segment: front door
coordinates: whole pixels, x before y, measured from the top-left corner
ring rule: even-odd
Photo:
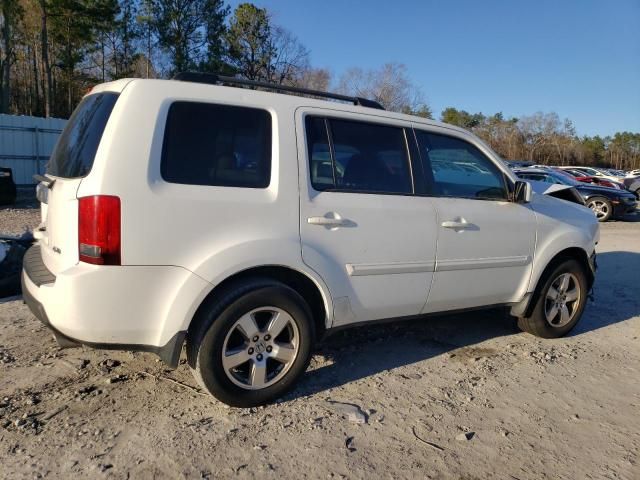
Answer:
[[[434,281],[424,313],[502,304],[518,301],[526,290],[531,272],[536,236],[536,215],[529,206],[509,201],[509,192],[504,172],[477,147],[459,136],[416,130],[416,136],[425,174],[438,215],[438,248]]]
[[[334,325],[378,319],[415,315],[421,312],[431,285],[435,263],[436,234],[436,214],[431,198],[413,196],[413,172],[407,146],[407,136],[412,130],[398,121],[396,125],[377,123],[369,116],[321,110],[299,111],[296,115],[300,172],[300,227],[303,261],[320,275],[329,287],[334,303]]]

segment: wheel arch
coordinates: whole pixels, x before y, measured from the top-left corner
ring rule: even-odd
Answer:
[[[247,268],[231,274],[212,288],[200,303],[189,323],[188,331],[192,329],[202,309],[207,307],[216,299],[250,279],[264,278],[276,280],[290,287],[302,296],[308,304],[312,313],[317,337],[321,338],[330,324],[332,316],[332,304],[329,292],[316,280],[305,272],[284,265],[264,265]]]
[[[572,259],[577,261],[583,268],[588,281],[588,289],[591,289],[595,279],[595,277],[589,263],[589,257],[586,251],[582,248],[574,246],[560,251],[552,257],[543,270],[537,280],[535,288],[531,296],[524,314],[525,317],[530,316],[540,294],[543,286],[550,274],[557,265],[566,260]]]

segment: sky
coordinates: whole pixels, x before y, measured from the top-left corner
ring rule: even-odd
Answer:
[[[609,135],[619,131],[640,132],[640,0],[441,0],[406,1],[402,0],[252,0],[256,5],[267,8],[272,14],[275,23],[291,31],[310,50],[312,66],[330,69],[335,79],[349,67],[376,68],[388,62],[398,62],[406,65],[411,79],[419,88],[437,118],[445,107],[451,106],[471,112],[495,113],[501,111],[507,117],[554,111],[562,118],[571,119],[580,135]],[[240,1],[234,0],[229,3],[233,10]]]

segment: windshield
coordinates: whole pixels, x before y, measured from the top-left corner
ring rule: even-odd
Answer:
[[[580,182],[576,180],[574,176],[569,173],[562,171],[555,170],[553,173],[555,174],[554,178],[556,178],[566,185],[571,185],[573,186],[580,185]]]
[[[86,96],[80,103],[67,123],[57,143],[47,166],[47,174],[58,177],[69,178],[85,177],[91,169],[95,156],[107,122],[118,97],[116,93],[106,92]]]
[[[572,186],[577,186],[581,184],[580,182],[576,180],[568,174],[557,172],[547,172],[553,179],[557,181],[556,183]]]

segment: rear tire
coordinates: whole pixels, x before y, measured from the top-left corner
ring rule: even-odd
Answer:
[[[296,291],[281,283],[270,279],[254,279],[230,289],[223,293],[218,301],[206,305],[199,311],[193,330],[189,332],[187,343],[188,360],[197,381],[218,400],[235,407],[251,407],[268,403],[280,397],[292,387],[308,366],[315,335],[311,312],[306,302]]]
[[[594,213],[599,222],[604,222],[608,221],[611,217],[613,213],[613,208],[611,202],[607,198],[603,197],[593,197],[587,201],[587,207],[591,209]]]
[[[551,270],[550,274],[543,276],[543,285],[534,301],[536,302],[530,316],[518,318],[518,326],[523,331],[542,338],[557,338],[565,335],[574,328],[582,316],[586,303],[588,291],[588,284],[586,275],[582,265],[575,260],[569,259],[563,261]]]

